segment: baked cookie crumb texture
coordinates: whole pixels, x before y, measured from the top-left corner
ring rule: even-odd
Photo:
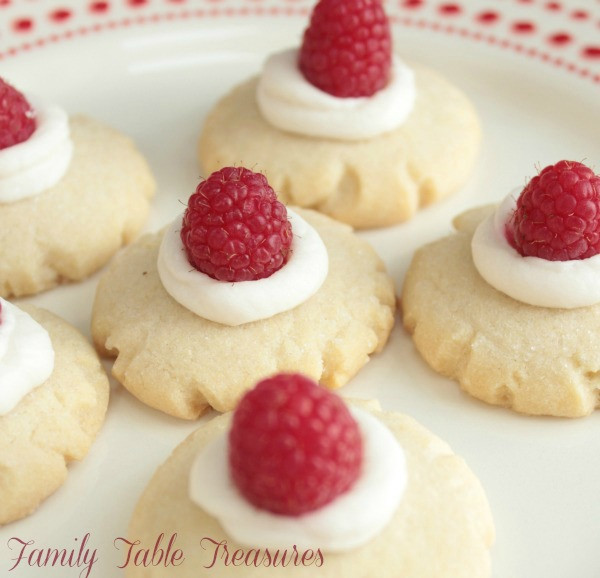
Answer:
[[[301,372],[330,388],[343,386],[368,360],[370,355],[383,349],[393,324],[395,304],[393,283],[379,258],[370,246],[351,232],[350,228],[312,211],[299,210],[300,215],[317,229],[329,252],[329,273],[322,287],[305,303],[267,319],[236,326],[227,326],[201,318],[180,305],[167,294],[160,281],[155,265],[162,234],[145,236],[114,259],[99,284],[92,315],[92,335],[99,351],[117,358],[112,373],[127,389],[146,404],[181,418],[194,419],[210,406],[220,411],[232,410],[241,395],[257,381],[280,371]]]
[[[389,225],[409,219],[418,209],[452,193],[465,183],[475,162],[480,140],[479,122],[474,108],[464,95],[435,72],[419,67],[414,67],[418,93],[414,109],[403,126],[381,136],[359,141],[344,141],[311,138],[282,131],[273,127],[262,118],[255,101],[257,78],[252,79],[235,88],[219,102],[207,117],[199,143],[199,161],[206,176],[222,166],[243,164],[264,173],[284,203],[315,209],[358,228],[364,228]]]
[[[94,120],[80,116],[70,118],[70,131],[74,146],[74,154],[68,171],[58,184],[37,196],[8,204],[0,204],[0,296],[6,297],[33,294],[50,288],[64,281],[81,280],[105,264],[121,245],[129,243],[134,239],[145,222],[149,209],[149,200],[154,194],[155,182],[146,162],[129,138]]]
[[[421,248],[415,255],[406,277],[402,297],[404,326],[412,335],[416,347],[426,361],[434,370],[459,382],[462,389],[487,403],[504,406],[525,414],[577,417],[589,414],[599,405],[600,351],[597,345],[600,338],[600,305],[573,309],[557,309],[532,306],[515,300],[496,290],[483,280],[473,265],[470,241],[477,224],[493,211],[492,206],[469,211],[455,219],[456,233]]]
[[[20,306],[49,332],[55,352],[55,364],[53,372],[48,380],[25,396],[15,408],[0,418],[0,525],[25,517],[35,510],[43,500],[53,493],[66,479],[68,462],[81,459],[86,455],[104,420],[109,397],[109,382],[93,348],[78,331],[61,319],[46,311],[24,305]]]

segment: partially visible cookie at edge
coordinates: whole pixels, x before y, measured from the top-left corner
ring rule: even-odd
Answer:
[[[130,242],[137,236],[148,215],[150,198],[154,195],[155,182],[147,163],[130,138],[95,120],[81,116],[74,116],[69,121],[71,137],[73,141],[73,156],[66,174],[52,187],[35,196],[10,203],[0,203],[0,296],[35,294],[66,281],[79,281],[103,266],[121,246]]]
[[[540,307],[518,301],[497,290],[485,281],[474,266],[471,251],[471,240],[476,226],[493,212],[494,208],[489,206],[469,211],[455,219],[456,233],[427,245],[417,251],[407,273],[402,293],[402,304],[404,325],[424,359],[435,371],[459,382],[461,388],[471,395],[488,403],[507,407],[524,414],[575,417],[587,416],[598,406],[597,375],[600,370],[600,352],[596,344],[600,338],[600,305],[571,309]]]
[[[45,382],[26,395],[13,410],[0,417],[0,525],[22,518],[32,513],[40,503],[59,488],[67,478],[69,462],[83,459],[88,452],[103,423],[108,404],[109,390],[108,379],[93,348],[77,330],[63,320],[49,312],[24,304],[22,308],[48,331],[55,352],[53,372]]]

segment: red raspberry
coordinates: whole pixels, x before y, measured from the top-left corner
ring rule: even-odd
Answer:
[[[275,193],[263,175],[241,167],[226,167],[212,174],[198,185],[195,193],[190,197],[183,221],[181,236],[190,264],[200,271],[217,280],[231,282],[254,280],[268,277],[281,268],[288,260],[292,241],[292,231],[285,206],[277,200]]]
[[[35,130],[36,126],[33,109],[24,96],[0,77],[0,150],[14,145],[27,140]]]
[[[316,87],[332,95],[339,97],[352,97],[371,96],[388,84],[391,67],[391,38],[390,25],[380,0],[320,0],[313,11],[309,27],[305,31],[302,45],[299,56],[299,67],[305,78]]]
[[[563,160],[554,165],[547,166],[526,185],[517,202],[517,206],[506,227],[507,240],[522,256],[534,256],[553,261],[562,261],[587,258],[600,253],[600,176],[595,175],[591,169],[578,162]]]
[[[256,507],[280,514],[296,516],[320,508],[350,488],[360,474],[363,450],[360,429],[341,399],[300,374],[280,374],[262,381],[244,396],[235,412],[229,436],[229,462],[232,478],[242,495]]]

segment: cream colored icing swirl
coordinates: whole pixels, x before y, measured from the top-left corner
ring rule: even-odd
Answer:
[[[473,236],[471,245],[473,262],[479,273],[490,285],[514,299],[534,306],[569,309],[593,305],[600,302],[600,254],[586,259],[562,261],[553,261],[531,256],[522,256],[511,246],[506,237],[505,228],[510,217],[516,208],[517,190],[507,196],[494,213],[484,220],[478,227]]]
[[[70,137],[68,117],[65,111],[56,106],[42,104],[30,99],[36,113],[36,128],[28,140],[0,150],[0,203],[10,203],[37,195],[55,185],[64,175],[68,169],[73,153],[73,145]]]
[[[28,314],[4,299],[0,298],[2,306],[0,314],[0,415],[5,415],[17,406],[23,397],[47,380],[53,371],[54,367],[54,350],[48,332]]]
[[[230,477],[228,467],[228,432],[223,433],[209,443],[197,456],[190,471],[189,494],[191,500],[219,521],[229,536],[241,544],[256,547],[281,547],[318,548],[328,552],[344,551],[360,546],[375,537],[389,523],[400,503],[407,483],[407,472],[404,451],[391,431],[374,416],[359,408],[350,408],[363,437],[363,462],[361,475],[350,489],[320,509],[297,517],[280,515],[256,508],[240,494]]]
[[[346,98],[335,97],[315,87],[304,78],[297,65],[298,50],[292,49],[271,55],[265,63],[259,82],[256,95],[258,106],[263,117],[272,125],[282,130],[309,136],[347,140],[356,140],[370,138],[395,129],[405,121],[413,108],[416,96],[414,74],[398,57],[393,58],[391,76],[388,85],[370,97]]]
[[[288,208],[287,213],[292,226],[293,238],[290,257],[285,265],[269,277],[263,279],[231,283],[216,280],[193,268],[188,261],[180,235],[182,217],[177,218],[165,233],[158,255],[158,272],[165,290],[179,303],[199,316],[218,323],[233,326],[271,317],[277,314],[294,308],[310,298],[320,288],[328,274],[328,257],[327,250],[317,231],[296,213]]]

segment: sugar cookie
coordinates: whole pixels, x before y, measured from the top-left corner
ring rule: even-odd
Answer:
[[[301,47],[273,54],[268,58],[260,75],[236,86],[215,105],[206,118],[199,141],[198,156],[201,167],[207,174],[224,165],[241,163],[264,172],[284,203],[315,209],[358,228],[388,226],[411,218],[417,210],[454,192],[465,183],[473,167],[480,143],[480,124],[473,106],[464,94],[437,73],[419,65],[409,66],[392,53],[389,24],[379,1],[347,5],[348,17],[339,21],[336,2],[321,0],[315,7]]]
[[[402,293],[402,305],[404,325],[424,359],[434,370],[459,382],[462,389],[473,396],[488,403],[508,407],[525,414],[579,417],[590,413],[598,406],[597,375],[600,368],[600,354],[596,345],[600,336],[600,304],[572,309],[535,306],[516,300],[493,287],[484,280],[475,267],[471,253],[471,240],[477,225],[494,213],[493,206],[469,211],[455,219],[456,233],[425,246],[417,251],[407,273]]]
[[[35,294],[63,282],[81,280],[105,264],[121,245],[129,243],[137,236],[149,212],[149,199],[154,195],[155,183],[147,164],[130,139],[115,130],[89,118],[74,116],[69,122],[73,151],[66,173],[56,184],[38,194],[12,202],[0,202],[0,296]],[[0,150],[0,160],[2,154],[11,149]]]
[[[306,301],[292,309],[278,313],[272,317],[235,326],[210,321],[195,314],[172,298],[161,283],[157,268],[159,249],[164,232],[145,236],[115,258],[100,281],[93,309],[92,334],[99,352],[116,357],[112,373],[128,390],[145,403],[172,415],[189,419],[196,418],[210,406],[220,411],[232,410],[243,392],[259,379],[278,371],[301,371],[331,388],[343,386],[368,360],[370,355],[383,349],[393,324],[395,305],[393,283],[373,249],[347,226],[312,211],[298,209],[298,214],[317,230],[326,248],[329,259],[329,271],[321,288]]]
[[[50,375],[45,381],[23,397],[13,409],[0,417],[0,524],[5,524],[28,515],[36,509],[42,501],[58,489],[67,477],[69,461],[84,459],[103,422],[109,397],[109,382],[95,352],[82,335],[66,322],[47,311],[24,304],[23,309],[48,332],[54,352],[54,366]]]
[[[152,547],[160,534],[164,534],[163,548],[171,536],[176,535],[174,547],[182,550],[185,560],[175,567],[139,567],[129,564],[126,573],[128,578],[197,577],[200,567],[219,577],[243,575],[247,577],[284,576],[353,577],[376,576],[383,578],[458,578],[485,578],[491,576],[489,550],[494,538],[494,527],[486,497],[478,481],[462,459],[454,454],[447,445],[405,414],[374,411],[364,413],[386,426],[405,454],[408,481],[400,502],[386,526],[364,544],[344,551],[331,552],[316,545],[311,549],[293,544],[269,549],[269,558],[264,549],[241,544],[228,535],[218,520],[192,501],[189,496],[190,471],[198,454],[230,428],[231,414],[225,414],[205,423],[179,446],[155,474],[137,504],[130,523],[128,540],[139,540],[145,548]],[[280,563],[285,550],[287,564]],[[278,551],[279,563],[272,563]]]

